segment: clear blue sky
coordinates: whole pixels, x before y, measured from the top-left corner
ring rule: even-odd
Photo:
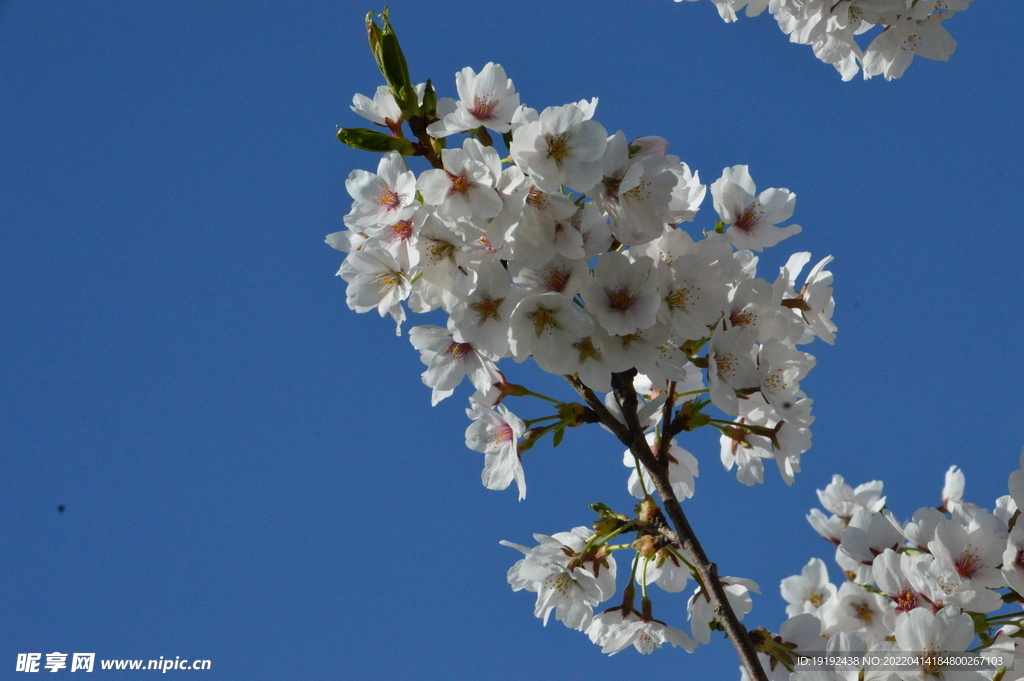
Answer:
[[[377,159],[334,140],[335,127],[364,125],[348,108],[355,91],[370,95],[381,81],[365,44],[364,3],[30,2],[0,2],[0,616],[0,678],[12,677],[17,652],[95,652],[99,658],[211,658],[210,679],[612,679],[637,671],[691,678],[738,678],[736,657],[719,639],[693,656],[671,649],[643,659],[630,649],[608,660],[581,634],[532,618],[533,596],[509,591],[504,574],[518,554],[497,544],[589,523],[593,500],[629,509],[620,447],[601,431],[569,433],[559,450],[539,446],[526,457],[527,500],[481,488],[482,456],[464,448],[466,386],[432,410],[417,353],[388,320],[347,310],[338,254],[322,242],[351,206],[343,182],[353,168],[375,169]],[[843,82],[805,46],[791,45],[768,16],[724,25],[711,4],[646,1],[434,3],[394,0],[391,12],[417,82],[431,77],[442,95],[453,95],[456,70],[501,62],[527,104],[539,108],[597,96],[599,122],[630,137],[659,134],[709,184],[728,166],[746,163],[759,188],[787,187],[798,195],[795,219],[805,229],[761,260],[768,278],[793,250],[835,255],[837,344],[812,346],[818,365],[802,385],[815,402],[814,444],[793,487],[786,488],[772,469],[761,487],[745,488],[719,466],[717,438],[699,435],[683,442],[702,462],[696,497],[685,507],[722,573],[754,578],[764,589],[747,623],[775,628],[785,615],[777,584],[816,555],[830,561],[830,550],[803,518],[836,471],[853,483],[882,478],[897,517],[938,502],[944,471],[954,463],[965,469],[968,499],[988,507],[1004,489],[1024,442],[1024,374],[1023,59],[1024,6],[1015,1],[981,2],[946,23],[959,45],[948,64],[916,59],[903,79]],[[686,629],[684,598],[659,600],[657,614]],[[509,377],[533,385],[539,374],[514,364]],[[696,224],[714,222],[709,196]]]

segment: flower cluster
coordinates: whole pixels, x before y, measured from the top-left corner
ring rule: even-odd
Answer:
[[[1001,679],[1007,681],[1024,678],[1021,612],[1000,613],[1006,604],[1024,604],[1024,526],[1017,521],[1024,503],[1024,470],[1016,470],[1009,479],[1009,494],[997,499],[992,512],[963,500],[964,475],[956,466],[947,471],[940,507],[919,509],[910,520],[901,523],[886,509],[880,481],[851,488],[838,474],[818,496],[828,515],[816,508],[807,517],[816,532],[836,545],[835,558],[846,580],[838,587],[830,581],[825,562],[814,557],[798,575],[783,579],[781,587],[789,618],[774,639],[764,635],[762,664],[773,671],[772,679],[856,679],[863,669],[867,679]],[[797,656],[811,652],[839,657],[868,654],[881,658],[894,652],[928,654],[921,662],[893,671],[854,665],[839,669],[790,672]],[[955,667],[944,663],[950,660],[960,661]]]
[[[522,387],[509,385],[496,365],[501,359],[532,360],[545,372],[574,377],[591,391],[610,392],[614,375],[637,372],[637,386],[656,411],[674,384],[672,399],[686,395],[693,418],[711,402],[733,420],[706,419],[722,431],[722,460],[746,485],[763,480],[762,459],[774,459],[787,483],[799,469],[800,455],[810,447],[811,402],[800,389],[800,381],[814,364],[814,357],[796,348],[818,337],[833,342],[831,273],[824,258],[799,282],[810,254],[796,253],[773,281],[757,278],[755,253],[801,231],[799,225],[778,226],[792,218],[796,194],[776,187],[758,192],[746,166],[728,167],[709,189],[719,220],[696,240],[678,224],[693,219],[708,190],[660,137],[628,138],[622,131],[611,134],[594,118],[596,99],[535,110],[520,104],[518,93],[500,65],[489,63],[478,73],[468,67],[455,76],[460,99],[439,99],[424,132],[435,166],[416,175],[398,150],[384,153],[375,171],[353,170],[345,185],[354,202],[344,221],[349,229],[329,235],[326,242],[348,254],[338,274],[348,283],[347,300],[352,310],[390,315],[401,329],[407,308],[420,313],[439,310],[448,315],[444,325],[415,326],[409,336],[427,368],[422,377],[436,405],[467,376],[477,391],[470,400],[467,446],[485,454],[484,485],[503,490],[515,479],[522,499],[526,492],[520,454],[541,435],[579,424],[560,413],[557,423],[538,430],[498,403]],[[400,135],[403,111],[386,85],[372,99],[357,94],[352,110]],[[691,493],[697,464],[688,452],[678,463]],[[509,154],[499,155],[488,130],[503,136]],[[467,133],[460,146],[447,148],[453,135]]]
[[[693,570],[677,547],[665,542],[650,532],[660,518],[652,502],[646,501],[638,506],[639,517],[634,519],[608,514],[595,524],[601,532],[582,527],[552,536],[534,535],[539,544],[532,548],[503,541],[503,545],[520,550],[525,556],[508,571],[508,580],[514,591],[524,589],[537,593],[535,615],[546,623],[552,610],[567,627],[585,632],[592,642],[602,647],[602,653],[615,654],[632,645],[639,652],[647,654],[667,643],[693,653],[698,644],[708,644],[712,627],[717,616],[704,588],[698,583],[688,602],[687,611],[691,624],[690,634],[653,617],[653,603],[647,589],[657,584],[665,592],[677,593],[685,590]],[[632,570],[620,604],[606,609],[595,617],[592,609],[615,594],[616,563],[612,553],[622,549],[633,549]],[[750,591],[759,593],[758,586],[749,579],[722,577],[722,581],[730,603],[740,619],[752,609]],[[610,545],[611,539],[626,531],[638,531],[638,539],[631,544]],[[642,589],[641,608],[635,608],[637,585]]]
[[[785,482],[791,483],[811,442],[811,402],[799,385],[816,360],[798,348],[817,339],[834,342],[831,256],[804,272],[810,253],[793,254],[773,279],[757,277],[758,253],[801,231],[792,223],[796,194],[778,187],[758,191],[746,165],[728,167],[708,189],[662,138],[610,134],[595,118],[596,98],[537,110],[526,106],[500,64],[456,73],[458,99],[438,98],[430,81],[414,86],[385,10],[383,28],[366,18],[371,50],[386,81],[372,96],[356,95],[351,108],[379,129],[339,129],[338,138],[350,146],[382,153],[375,172],[354,169],[345,184],[352,201],[343,230],[327,236],[328,245],[348,253],[338,273],[347,284],[347,303],[355,312],[375,311],[394,320],[399,336],[408,311],[431,314],[442,323],[413,326],[408,335],[426,368],[422,375],[436,405],[468,378],[475,390],[469,401],[466,445],[484,456],[483,485],[504,490],[515,481],[521,500],[527,491],[522,455],[549,433],[557,447],[568,428],[598,422],[627,446],[623,461],[630,470],[626,488],[640,501],[632,518],[597,503],[594,528],[536,537],[537,547],[502,542],[524,554],[507,575],[513,589],[537,593],[535,616],[583,631],[610,655],[631,645],[644,654],[667,643],[692,651],[722,625],[737,641],[749,639],[739,620],[751,609],[752,580],[718,576],[681,516],[679,501],[694,496],[698,460],[675,441],[678,434],[709,425],[720,432],[722,464],[747,485],[763,481],[763,459],[774,459]],[[508,381],[497,363],[510,358],[565,378],[586,404],[550,398]],[[697,584],[689,601],[690,634],[655,618],[648,588],[680,593],[692,576]],[[555,404],[555,414],[521,419],[503,401],[528,395]],[[634,551],[621,603],[594,614],[616,591],[616,550]],[[693,235],[680,226],[693,220],[709,192],[718,219]],[[416,156],[430,164],[416,173],[406,161]],[[651,495],[660,494],[675,530]],[[716,418],[705,411],[713,405],[728,418]],[[611,543],[626,534],[636,534],[631,543]]]
[[[813,0],[713,0],[724,22],[734,22],[738,12],[744,8],[747,16],[755,16],[767,9],[776,19],[781,30],[795,43],[810,45],[818,59],[835,67],[845,80],[851,80],[862,67],[865,79],[882,74],[888,80],[901,77],[915,55],[934,60],[946,61],[957,45],[942,23],[959,11],[967,10],[971,0]],[[855,41],[855,37],[879,28],[867,47],[863,48]]]

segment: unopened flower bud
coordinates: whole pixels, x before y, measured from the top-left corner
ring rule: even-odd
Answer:
[[[528,389],[521,385],[504,382],[494,384],[494,386],[500,393],[499,401],[506,396],[521,397],[528,394]]]
[[[637,515],[637,524],[642,526],[650,524],[663,518],[661,510],[649,495],[645,500],[637,504],[635,511]]]
[[[558,412],[559,417],[566,423],[568,427],[577,427],[583,423],[588,410],[585,406],[579,403],[568,403],[560,406]]]
[[[639,537],[633,542],[632,546],[642,557],[649,559],[654,559],[658,550],[658,543],[656,537],[652,535],[644,535]]]
[[[594,529],[596,534],[601,536],[613,533],[621,527],[624,523],[622,520],[612,517],[603,517],[593,522]]]

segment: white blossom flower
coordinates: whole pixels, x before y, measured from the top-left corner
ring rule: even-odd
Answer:
[[[507,488],[513,479],[517,482],[520,500],[524,499],[526,494],[526,484],[521,461],[517,449],[518,441],[526,430],[524,422],[513,414],[503,405],[498,405],[492,410],[471,399],[471,408],[467,410],[467,415],[474,421],[465,432],[466,446],[471,449],[485,454],[485,466],[482,473],[482,482],[487,489],[502,490]]]
[[[602,646],[602,653],[613,655],[631,645],[642,654],[649,654],[666,643],[682,648],[688,652],[693,652],[696,646],[695,642],[686,633],[659,620],[645,620],[633,610],[623,615],[622,610],[609,610],[594,618],[587,630],[588,635],[594,643]]]
[[[702,644],[710,643],[710,629],[708,625],[716,616],[711,601],[699,584],[688,602],[688,614],[691,624],[691,629],[694,640]],[[749,592],[760,593],[759,587],[753,580],[729,576],[719,578],[728,601],[735,613],[738,620],[742,620],[745,615],[752,610],[752,599]]]
[[[823,490],[818,490],[817,494],[820,502],[824,508],[840,517],[850,519],[859,509],[866,509],[873,512],[879,512],[885,505],[885,497],[881,495],[883,487],[882,481],[872,481],[853,488],[846,484],[842,475],[833,475],[832,482]]]
[[[622,243],[629,246],[645,243],[659,237],[670,220],[669,206],[678,177],[669,169],[664,156],[648,155],[637,157],[632,156],[624,134],[620,131],[610,137],[602,162],[604,176],[592,192],[594,201],[598,208],[612,220],[612,233]]]
[[[472,292],[476,284],[477,273],[469,261],[466,241],[435,215],[430,213],[419,232],[415,243],[419,260],[409,305],[413,311],[423,313],[440,307],[449,310]]]
[[[790,328],[796,321],[783,316],[779,305],[775,304],[772,285],[764,279],[753,277],[743,279],[734,287],[724,308],[723,324],[725,329],[742,328],[750,328],[756,331],[759,342],[764,343],[772,339],[783,341],[793,335]]]
[[[426,204],[437,206],[437,216],[447,220],[467,220],[473,217],[487,219],[497,217],[504,205],[495,188],[501,169],[498,154],[492,147],[485,147],[474,139],[466,139],[462,149],[443,149],[441,155],[443,168],[424,171],[416,182],[416,187],[421,193]]]
[[[891,633],[886,623],[886,614],[895,608],[889,599],[868,590],[863,586],[847,581],[841,585],[831,605],[824,613],[823,621],[826,631],[829,635],[840,632],[857,633],[867,642],[882,641]]]
[[[351,211],[345,217],[345,223],[351,227],[366,228],[388,224],[405,217],[410,211],[408,210],[415,200],[416,180],[414,174],[407,169],[404,159],[398,152],[390,152],[381,157],[376,174],[358,169],[352,171],[346,181],[346,189],[354,200]]]
[[[390,85],[380,85],[371,99],[361,94],[354,95],[351,110],[378,125],[391,128],[402,121],[402,112],[391,92]]]
[[[756,388],[761,384],[761,378],[756,366],[754,358],[756,331],[750,328],[741,328],[728,331],[718,331],[711,338],[708,356],[708,380],[711,399],[715,406],[731,416],[737,416],[740,410],[735,391]]]
[[[789,219],[793,213],[796,197],[789,190],[772,188],[755,195],[756,187],[745,165],[739,165],[724,169],[722,177],[712,183],[711,190],[715,209],[724,223],[728,226],[726,232],[736,248],[760,251],[765,247],[773,246],[782,240],[801,231],[800,225],[790,225],[781,229],[775,225]]]
[[[582,282],[591,275],[585,261],[578,259],[572,259],[557,253],[548,262],[537,268],[522,266],[520,262],[509,263],[509,272],[512,276],[512,280],[522,291],[526,295],[555,292],[571,300],[579,293]]]
[[[651,276],[653,261],[645,255],[631,262],[627,255],[617,252],[610,252],[599,257],[592,276],[584,279],[581,285],[581,295],[588,311],[612,335],[626,335],[650,327],[656,322],[660,301],[658,296],[657,279]]]
[[[876,37],[865,51],[863,59],[864,74],[866,78],[876,75],[884,75],[887,80],[901,77],[915,55],[935,60],[946,61],[955,49],[957,43],[942,25],[943,21],[952,16],[953,12],[935,11],[939,5],[939,0],[920,0],[906,6],[894,23],[890,24]]]
[[[896,550],[905,538],[900,527],[890,512],[886,510],[876,513],[866,509],[861,509],[856,512],[851,519],[840,545],[841,550],[855,560],[865,565],[871,565],[877,555],[881,554],[886,548]]]
[[[571,372],[575,364],[571,351],[572,345],[589,334],[593,326],[593,320],[570,300],[557,293],[546,293],[526,297],[518,303],[511,316],[509,334],[509,347],[517,362],[521,362],[531,355],[541,369],[550,373],[563,374]]]
[[[954,569],[964,583],[975,589],[1003,586],[1004,580],[997,566],[1001,563],[1005,545],[1003,541],[984,527],[969,530],[956,521],[946,520],[936,526],[934,539],[928,543],[928,548],[937,560],[941,560]]]
[[[499,263],[487,263],[476,268],[477,278],[475,290],[451,308],[451,318],[463,338],[480,350],[496,358],[502,358],[508,355],[508,333],[512,312],[522,297],[521,292],[512,286],[506,271]]]
[[[799,388],[800,380],[814,367],[815,359],[812,355],[801,352],[773,338],[766,342],[761,348],[758,354],[758,369],[762,376],[760,392],[779,415],[786,415],[800,398],[805,396]]]
[[[667,547],[658,551],[655,556],[647,561],[642,573],[648,585],[657,584],[662,590],[672,593],[681,592],[685,587],[691,575],[690,568],[675,555],[672,550]]]
[[[526,194],[522,211],[516,223],[510,226],[505,238],[512,242],[513,257],[520,265],[539,269],[560,251],[569,258],[580,259],[584,251],[582,236],[568,224],[578,209],[566,196],[559,193],[547,193],[531,185]],[[570,228],[578,237],[566,244]]]
[[[347,294],[347,303],[350,308],[360,313],[373,309],[377,309],[381,317],[389,314],[396,321],[396,336],[401,334],[401,325],[407,316],[401,302],[409,297],[411,290],[409,262],[401,263],[388,251],[373,249],[353,252],[347,256],[337,274],[348,283]]]
[[[1024,595],[1024,524],[1018,523],[1009,534],[1004,552],[1003,551],[1001,569],[1006,585],[1019,594]]]
[[[591,333],[572,343],[570,354],[574,361],[570,372],[577,374],[578,378],[588,387],[598,392],[611,392],[611,374],[619,370],[605,351],[608,343],[608,335],[599,324],[593,326]]]
[[[1008,485],[1008,489],[1013,500],[1018,508],[1024,508],[1024,447],[1022,450],[1019,461],[1020,468],[1012,472],[1009,478]]]
[[[424,325],[411,328],[409,334],[412,345],[420,351],[421,361],[429,367],[422,375],[423,383],[432,389],[432,406],[451,395],[455,387],[467,376],[477,389],[485,392],[502,379],[493,361],[470,343],[464,342],[450,319],[449,328],[445,329],[434,325]]]
[[[608,362],[616,372],[634,368],[646,375],[661,376],[663,372],[658,366],[661,349],[669,339],[670,329],[664,324],[656,323],[652,326],[623,335],[606,335],[600,337],[601,348],[608,356]]]
[[[572,629],[585,630],[593,620],[593,607],[611,597],[615,590],[616,563],[613,556],[596,557],[585,561],[578,560],[587,540],[593,536],[593,530],[585,527],[576,527],[570,532],[563,532],[550,536],[534,534],[538,546],[531,548],[504,541],[500,544],[520,550],[526,557],[518,561],[508,572],[508,580],[514,591],[525,589],[538,594],[535,609],[535,616],[544,620],[545,627],[552,611],[556,612],[554,617]]]
[[[781,595],[789,604],[786,609],[786,614],[790,617],[805,613],[815,613],[837,595],[837,588],[829,582],[827,568],[822,560],[813,557],[802,570],[800,575],[789,576],[781,581]]]
[[[482,126],[500,133],[510,132],[512,117],[520,105],[519,95],[502,67],[490,61],[478,74],[471,67],[466,67],[456,74],[456,87],[460,98],[455,104],[455,109],[427,128],[427,133],[436,138],[445,137],[455,133],[468,131]]]
[[[809,523],[821,537],[838,545],[847,526],[847,520],[833,514],[827,518],[819,509],[812,509],[806,517]]]
[[[562,184],[580,192],[587,192],[601,179],[602,166],[597,161],[603,156],[607,143],[607,133],[602,125],[586,117],[584,112],[577,104],[568,104],[558,107],[550,107],[544,110],[536,121],[523,125],[515,130],[510,152],[515,162],[542,191],[556,192]]]
[[[896,643],[900,650],[923,652],[922,663],[916,670],[899,672],[899,678],[906,680],[980,681],[986,677],[973,669],[963,670],[944,668],[943,661],[948,653],[955,653],[958,658],[968,656],[967,649],[974,637],[974,625],[970,616],[952,607],[947,607],[934,614],[928,609],[918,608],[897,619],[895,630]]]
[[[675,444],[674,438],[667,451],[669,483],[677,499],[681,501],[693,497],[695,486],[695,479],[699,474],[698,461],[691,453]],[[656,489],[651,475],[628,448],[624,453],[623,465],[632,469],[627,485],[630,493],[640,500],[645,497],[644,487],[649,495]],[[657,454],[657,434],[648,432],[646,439],[652,453]],[[642,475],[643,486],[639,483]]]
[[[773,285],[773,299],[776,305],[781,306],[784,314],[800,322],[802,327],[797,335],[785,340],[794,344],[803,344],[811,342],[815,336],[830,344],[834,344],[837,327],[831,320],[834,309],[834,302],[832,288],[833,274],[823,268],[834,259],[830,255],[818,262],[806,277],[805,282],[799,291],[795,289],[797,277],[803,267],[810,260],[810,252],[792,254]]]
[[[728,292],[728,285],[721,268],[717,264],[711,264],[695,253],[687,253],[674,258],[670,265],[659,267],[657,271],[661,301],[658,313],[658,319],[669,324],[674,332],[683,340],[694,340],[706,337],[710,334],[709,327],[714,325],[721,316]]]

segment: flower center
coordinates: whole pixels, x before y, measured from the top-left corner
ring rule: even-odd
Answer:
[[[972,552],[973,548],[969,543],[963,550],[955,564],[955,568],[958,574],[966,578],[971,578],[981,565],[981,560],[980,556]]]
[[[715,357],[717,369],[717,374],[722,377],[726,376],[732,372],[734,368],[734,360],[731,354],[722,355],[716,354]]]
[[[474,97],[474,103],[473,108],[469,109],[469,113],[479,120],[490,120],[491,114],[497,103],[492,95],[489,94],[483,97],[478,96]]]
[[[619,336],[618,339],[623,349],[627,348],[632,344],[636,342],[642,341],[643,337],[641,334],[635,333],[631,333],[623,336]]]
[[[626,195],[632,197],[633,199],[641,202],[650,199],[652,195],[652,191],[650,189],[652,183],[642,180],[637,185],[637,186],[627,192]]]
[[[917,607],[917,593],[905,585],[894,597],[897,612],[907,612]]]
[[[562,292],[568,283],[568,278],[565,272],[556,268],[554,268],[546,273],[544,277],[544,282],[550,292]]]
[[[567,572],[559,572],[561,573],[549,575],[545,580],[545,585],[554,592],[554,597],[563,600],[569,600],[572,587],[574,581],[571,575]]]
[[[536,187],[531,187],[527,196],[526,203],[539,210],[543,210],[547,208],[550,202],[547,196]]]
[[[744,211],[734,224],[734,226],[743,231],[748,232],[752,231],[758,224],[763,215],[763,211],[757,211],[757,203],[751,203]]]
[[[571,150],[568,144],[570,137],[568,133],[562,133],[560,134],[551,136],[548,141],[548,155],[560,163],[569,154]]]
[[[623,287],[610,292],[608,299],[608,305],[613,309],[621,311],[628,310],[633,300],[633,296],[627,287]]]
[[[580,360],[583,361],[589,359],[600,359],[602,355],[601,351],[594,347],[591,337],[587,337],[580,341],[572,344],[572,347],[578,351]]]
[[[451,256],[455,249],[454,245],[450,243],[438,240],[430,240],[430,243],[424,248],[435,264]]]
[[[752,325],[756,321],[757,315],[747,309],[740,310],[730,313],[730,321],[733,327],[743,327]]]
[[[412,239],[413,235],[413,226],[411,221],[403,220],[389,227],[387,239],[392,242],[399,241],[407,241]]]
[[[933,646],[929,646],[924,652],[924,656],[925,664],[922,665],[921,673],[925,676],[939,677],[942,667],[942,656],[938,655],[939,651]]]
[[[466,194],[471,188],[471,181],[464,175],[457,176],[449,174],[451,182],[451,192],[454,193]]]
[[[462,343],[452,342],[443,350],[441,354],[448,358],[449,363],[454,363],[461,362],[471,350],[471,345],[467,343]]]
[[[700,290],[696,287],[688,287],[675,290],[669,295],[665,299],[670,309],[674,309],[684,310],[689,306],[691,299],[694,297],[693,290]]]
[[[378,185],[378,191],[374,199],[375,204],[380,207],[385,207],[389,210],[393,210],[399,207],[401,203],[401,197],[387,185],[382,186]]]
[[[387,272],[376,275],[372,281],[378,284],[377,295],[385,295],[391,292],[397,284],[399,280],[399,276],[393,272]]]
[[[785,390],[787,384],[785,380],[784,381],[783,371],[780,369],[767,374],[763,383],[765,387],[770,390],[779,391]]]
[[[617,198],[619,188],[621,184],[621,178],[607,177],[603,177],[602,183],[605,188],[608,198],[613,199]]]
[[[539,308],[532,316],[536,336],[539,336],[544,333],[557,328],[557,324],[555,311],[547,308]]]
[[[501,445],[513,441],[514,437],[513,431],[510,425],[506,423],[501,424],[488,429],[489,442],[496,445]]]
[[[498,317],[498,310],[499,306],[504,299],[492,300],[482,300],[469,305],[476,313],[481,323],[485,320]]]

